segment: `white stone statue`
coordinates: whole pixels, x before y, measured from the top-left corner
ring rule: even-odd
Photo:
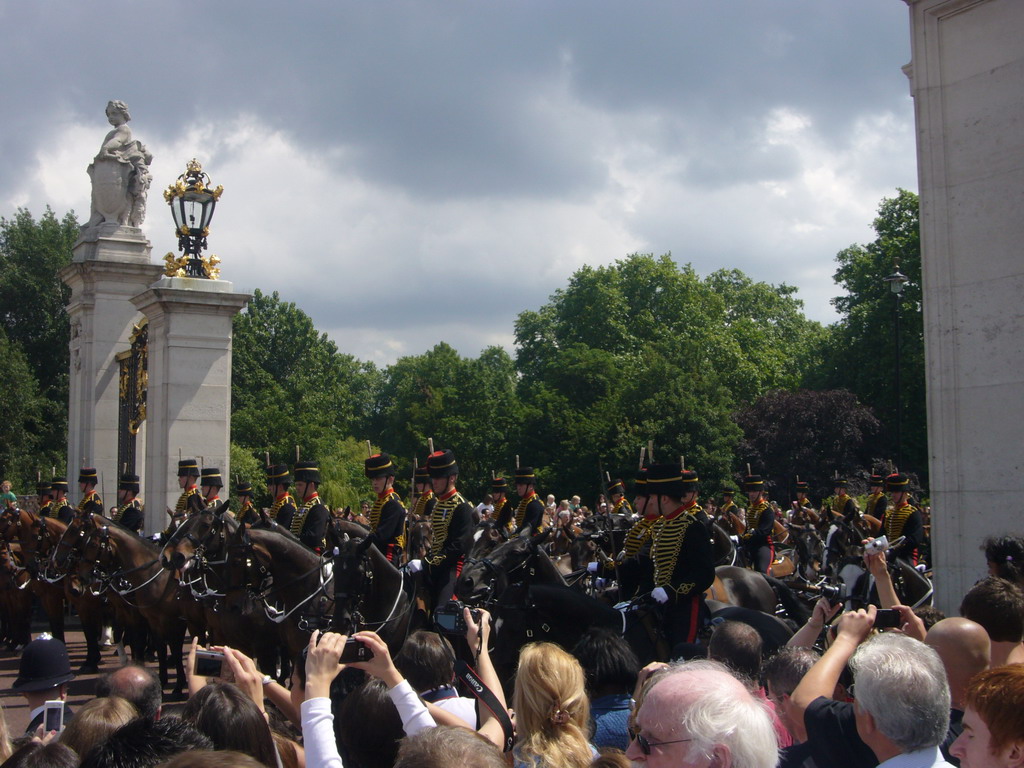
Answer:
[[[139,227],[145,219],[146,198],[151,181],[149,166],[152,162],[152,155],[140,141],[133,140],[131,131],[127,124],[131,118],[125,103],[117,100],[108,102],[106,115],[113,128],[106,136],[98,153],[87,169],[92,182],[91,216],[89,222],[81,227],[83,231],[97,228],[108,222],[118,226]]]

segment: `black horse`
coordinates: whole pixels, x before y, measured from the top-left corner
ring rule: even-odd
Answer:
[[[332,630],[348,635],[361,630],[375,631],[387,644],[392,657],[398,654],[406,639],[414,612],[416,592],[416,581],[394,566],[377,548],[369,538],[358,539],[342,533],[333,549],[334,607]]]

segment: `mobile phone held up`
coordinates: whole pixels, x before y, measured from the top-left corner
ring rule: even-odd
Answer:
[[[348,638],[339,660],[340,663],[345,663],[369,661],[373,658],[373,651],[359,640],[354,638]]]
[[[901,615],[899,611],[894,609],[879,609],[876,614],[875,620],[873,625],[875,629],[889,629],[901,627]]]
[[[44,729],[45,733],[49,733],[53,731],[60,732],[64,729],[64,710],[65,702],[62,700],[53,700],[44,702]]]

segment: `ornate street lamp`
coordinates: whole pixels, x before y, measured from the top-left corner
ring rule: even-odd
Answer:
[[[185,254],[178,258],[169,252],[165,257],[165,275],[215,279],[220,275],[216,265],[220,261],[214,254],[204,258],[202,251],[206,249],[210,223],[217,203],[223,191],[222,185],[212,189],[210,179],[196,159],[192,159],[187,165],[185,173],[178,177],[177,182],[165,189],[164,196],[170,207],[178,240],[178,246]]]
[[[902,465],[901,448],[901,419],[902,415],[901,378],[900,370],[901,364],[900,303],[905,284],[909,281],[908,277],[899,271],[899,266],[897,261],[894,273],[884,278],[883,282],[887,283],[894,297],[894,338],[895,354],[894,389],[895,411],[895,453],[897,466]]]

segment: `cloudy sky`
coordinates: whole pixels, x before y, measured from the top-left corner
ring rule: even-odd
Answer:
[[[176,246],[161,192],[195,155],[225,192],[214,222],[210,248],[223,259],[223,276],[241,290],[276,290],[305,310],[347,352],[382,365],[446,340],[471,357],[491,343],[511,348],[514,317],[522,310],[538,308],[580,265],[609,263],[632,252],[670,253],[702,274],[733,266],[760,280],[796,285],[809,317],[830,322],[835,252],[854,242],[869,242],[877,204],[900,187],[916,189],[913,107],[902,66],[910,60],[907,7],[899,0],[678,0],[625,3],[600,0],[275,1],[159,2],[0,2],[0,60],[6,93],[0,135],[0,216],[24,206],[38,216],[47,205],[88,218],[89,184],[86,169],[108,128],[102,111],[110,98],[128,102],[134,134],[155,156],[146,230],[156,262]]]

